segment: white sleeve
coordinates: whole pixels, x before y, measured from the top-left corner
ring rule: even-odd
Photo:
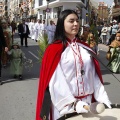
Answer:
[[[59,111],[63,110],[64,112],[63,108],[64,110],[65,106],[70,104],[76,101],[76,100],[72,94],[68,84],[66,81],[65,75],[64,74],[60,65],[60,63],[58,63],[58,65],[56,69],[53,74],[49,84],[49,89],[51,96],[51,97],[52,102],[54,105],[58,110]],[[67,106],[67,110],[68,112],[71,108],[69,106],[68,108]],[[69,110],[68,109],[69,108]]]
[[[97,101],[101,103],[110,104],[112,103],[110,102],[107,94],[104,87],[99,78],[96,72],[95,73],[95,68],[93,73],[95,77],[94,78],[94,96]]]

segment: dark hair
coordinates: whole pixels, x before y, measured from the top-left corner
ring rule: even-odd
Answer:
[[[54,37],[54,41],[59,40],[61,40],[63,44],[66,44],[67,40],[66,42],[65,30],[64,25],[64,21],[68,15],[73,14],[74,14],[79,18],[77,13],[73,10],[69,9],[65,9],[67,10],[62,11],[59,16],[58,19],[56,26],[56,29]],[[78,34],[75,36],[78,37]]]

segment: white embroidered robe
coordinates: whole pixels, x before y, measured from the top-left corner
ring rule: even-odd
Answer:
[[[49,84],[49,89],[51,96],[52,104],[52,112],[53,120],[56,120],[65,114],[69,113],[74,112],[74,110],[72,106],[71,108],[71,103],[76,101],[77,99],[76,100],[75,96],[83,96],[88,95],[87,97],[80,99],[78,99],[78,101],[81,100],[89,104],[91,104],[91,100],[92,98],[91,94],[94,93],[94,98],[95,96],[96,101],[103,103],[111,104],[110,103],[107,94],[102,83],[101,83],[99,78],[95,70],[95,67],[92,58],[86,49],[82,48],[84,47],[82,46],[87,47],[79,43],[76,44],[79,46],[79,47],[83,62],[84,66],[83,67],[83,71],[84,69],[85,73],[82,77],[83,77],[83,81],[82,82],[81,74],[81,66],[79,58],[76,56],[75,55],[72,49],[73,47],[74,51],[76,51],[76,47],[75,43],[72,43],[71,46],[69,44],[68,46],[64,51],[61,56],[61,59],[57,66],[57,67],[53,74]],[[77,71],[77,76],[76,74]]]

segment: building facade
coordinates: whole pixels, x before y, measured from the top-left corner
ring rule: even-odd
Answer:
[[[22,19],[39,19],[43,20],[44,19],[46,20],[46,24],[48,24],[51,19],[56,23],[58,17],[61,11],[65,10],[66,9],[71,9],[75,10],[78,14],[80,19],[80,21],[82,25],[88,23],[89,21],[87,14],[88,14],[88,10],[89,2],[91,0],[8,0],[7,12],[8,12],[7,15],[10,19],[10,21],[14,20],[15,21],[20,21]]]
[[[8,15],[8,0],[2,0],[4,1],[0,1],[0,5],[1,9],[0,7],[1,11],[0,12],[2,17],[6,18]]]
[[[119,23],[120,21],[120,0],[114,0],[114,1],[110,9],[110,16],[109,14],[111,21],[114,19],[118,21]]]
[[[0,17],[4,16],[3,15],[3,7],[4,5],[2,1],[0,1]]]
[[[108,9],[108,5],[103,2],[99,2],[98,7],[98,20],[99,22],[103,22],[103,23],[108,21],[108,17],[109,13]]]
[[[73,0],[75,1],[71,0],[49,0],[49,3],[47,0],[43,0],[41,1],[35,0],[35,10],[36,8],[38,12],[37,15],[37,19],[46,20],[46,23],[49,24],[49,21],[52,19],[56,24],[57,20],[58,16],[59,16],[60,12],[66,9],[72,9],[78,12],[79,17],[82,25],[88,22],[86,17],[86,13],[88,13],[88,4],[89,0]]]

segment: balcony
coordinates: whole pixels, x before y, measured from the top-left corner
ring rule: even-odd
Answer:
[[[69,4],[70,3],[75,3],[79,5],[81,7],[85,7],[85,2],[84,4],[85,0],[73,0],[75,1],[71,0],[50,0],[49,3],[50,8],[52,6],[58,6],[65,3]],[[42,1],[42,5],[38,5],[40,6],[37,8],[42,9],[46,8],[47,4],[47,2],[48,1],[44,0]]]

